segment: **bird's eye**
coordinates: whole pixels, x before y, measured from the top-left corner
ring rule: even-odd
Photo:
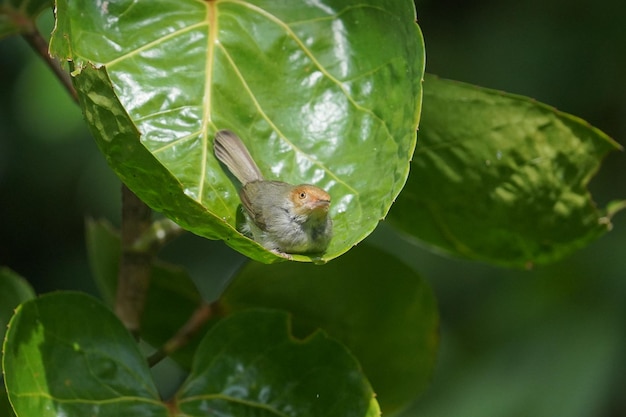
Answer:
[[[302,191],[301,193],[300,191],[299,198],[301,199],[305,199],[307,196],[306,192]]]

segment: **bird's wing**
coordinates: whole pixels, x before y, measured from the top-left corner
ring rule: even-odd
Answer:
[[[259,198],[254,199],[250,196],[259,196],[263,191],[262,182],[256,181],[247,184],[240,189],[239,193],[243,208],[244,208],[250,218],[255,224],[258,227],[263,230],[267,230],[267,225],[265,217],[265,211],[262,204],[260,204]]]

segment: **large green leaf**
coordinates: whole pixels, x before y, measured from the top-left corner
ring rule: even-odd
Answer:
[[[419,134],[420,144],[414,156],[410,178],[389,216],[389,220],[399,229],[435,248],[459,256],[507,266],[525,267],[557,261],[610,230],[611,209],[599,210],[594,204],[586,187],[590,179],[597,170],[604,154],[621,147],[600,131],[579,119],[527,98],[429,76],[424,81],[424,108]]]
[[[81,96],[81,104],[99,146],[118,175],[143,200],[192,232],[213,239],[224,239],[230,246],[259,261],[272,262],[281,259],[237,232],[236,221],[239,202],[237,187],[212,154],[213,133],[227,127],[241,135],[267,178],[296,183],[308,182],[321,186],[331,194],[335,237],[322,261],[337,257],[367,236],[386,213],[404,185],[415,144],[415,130],[420,112],[424,49],[413,6],[410,0],[378,1],[329,0],[314,2],[259,0],[246,2],[181,0],[97,2],[60,0],[57,5],[58,22],[50,48],[56,55],[73,61],[75,84]],[[306,256],[296,256],[296,260],[311,260]]]
[[[11,321],[4,345],[3,369],[9,397],[18,417],[95,416],[99,417],[140,416],[168,416],[167,408],[161,403],[145,360],[141,355],[132,337],[112,313],[98,301],[85,295],[76,293],[54,293],[22,304]]]
[[[373,417],[381,415],[372,391],[357,362],[345,347],[319,331],[304,340],[298,340],[290,334],[288,314],[276,311],[253,310],[245,312],[240,312],[220,322],[208,333],[200,347],[191,374],[177,395],[177,407],[186,416],[196,416],[217,415],[226,417],[255,416],[278,416]]]
[[[427,385],[433,372],[438,341],[438,316],[435,299],[429,286],[413,271],[388,254],[366,245],[362,245],[328,265],[316,266],[288,263],[277,265],[247,264],[235,278],[222,297],[222,306],[226,312],[238,311],[252,307],[267,307],[285,309],[294,315],[294,332],[303,335],[319,327],[348,347],[362,365],[377,394],[377,398],[386,413],[397,411],[414,399]]]
[[[35,26],[35,20],[43,10],[52,6],[53,0],[0,0],[0,38],[10,35],[28,32],[31,32]]]

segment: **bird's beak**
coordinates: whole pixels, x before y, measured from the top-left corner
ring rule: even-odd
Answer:
[[[320,211],[327,212],[329,209],[330,205],[330,201],[328,200],[319,199],[315,201],[314,201],[312,205],[311,209],[315,211]]]

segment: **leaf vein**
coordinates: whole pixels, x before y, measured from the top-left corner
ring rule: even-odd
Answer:
[[[327,167],[317,160],[313,158],[298,147],[290,140],[286,136],[272,120],[263,110],[255,95],[236,65],[231,56],[222,44],[219,44],[220,49],[222,50],[237,76],[243,85],[244,89],[249,95],[255,106],[262,117],[283,140],[291,146],[294,151],[302,155],[309,160],[315,165],[319,167],[329,174],[330,177],[338,183],[343,185],[354,194],[359,194],[354,188],[338,177]]]
[[[125,53],[107,62],[102,63],[108,68],[109,68],[150,48],[163,42],[170,39],[200,27],[207,25],[206,21],[202,21],[175,31],[168,34],[160,37],[137,48],[131,51]]]
[[[347,90],[343,83],[327,71],[325,67],[319,62],[313,53],[295,33],[291,28],[291,27],[274,15],[259,7],[248,3],[237,0],[232,0],[229,2],[239,4],[252,10],[267,18],[284,29],[287,34],[291,37],[319,70],[327,78],[340,89],[350,103],[357,109],[369,115],[380,122],[389,136],[392,136],[384,120],[374,113],[371,109],[364,107],[357,103]]]

